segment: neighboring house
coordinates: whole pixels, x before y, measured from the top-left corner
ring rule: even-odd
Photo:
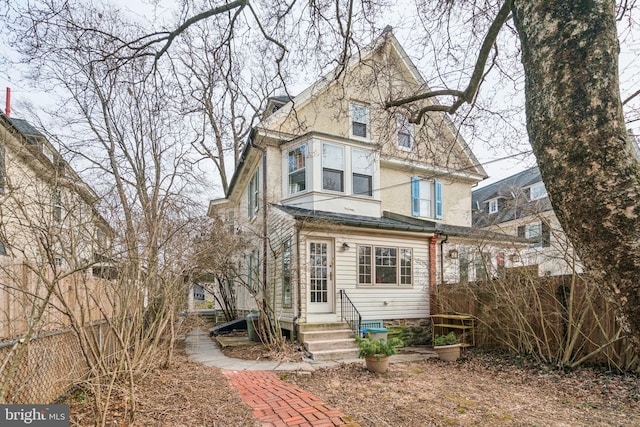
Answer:
[[[538,168],[534,167],[472,192],[472,198],[474,217],[473,221],[475,227],[526,238],[532,241],[528,248],[519,250],[511,254],[513,272],[527,272],[540,276],[572,274],[574,271],[579,273],[583,270],[554,213]]]
[[[95,208],[98,198],[94,192],[61,157],[44,135],[25,120],[8,117],[0,111],[0,255],[28,261],[34,265],[44,265],[62,270],[91,268],[99,274],[108,273],[106,251],[110,244],[112,231],[108,224]]]
[[[505,238],[494,233],[479,233],[471,228],[471,188],[487,175],[444,112],[429,114],[422,124],[410,124],[405,110],[386,110],[385,100],[422,92],[427,85],[390,30],[385,33],[342,70],[324,77],[293,99],[282,97],[269,99],[262,121],[254,129],[235,172],[225,198],[211,201],[208,215],[229,220],[229,229],[254,243],[243,259],[246,275],[237,279],[244,283],[237,295],[242,311],[256,307],[252,294],[266,292],[273,296],[280,325],[303,342],[315,357],[330,357],[340,350],[330,350],[329,335],[311,333],[312,328],[338,324],[357,310],[366,326],[395,322],[419,322],[429,318],[429,289],[439,283],[457,283],[461,274],[468,280],[487,277],[486,256],[500,250],[485,240],[487,236]],[[460,254],[482,263],[469,275],[470,265],[459,266]],[[351,323],[355,332],[363,325]]]

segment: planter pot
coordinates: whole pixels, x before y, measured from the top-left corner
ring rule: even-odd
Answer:
[[[440,359],[451,362],[455,361],[459,358],[461,349],[461,344],[452,344],[454,345],[439,346],[435,346],[434,349]]]
[[[365,356],[365,361],[367,369],[372,372],[379,373],[383,373],[387,371],[389,366],[389,356],[385,356],[381,355],[378,361],[378,356],[372,355],[374,356]]]

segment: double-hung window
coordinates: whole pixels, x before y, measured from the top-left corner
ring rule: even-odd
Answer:
[[[551,235],[549,226],[543,221],[541,222],[537,222],[531,223],[518,227],[517,231],[519,237],[523,237],[528,239],[533,242],[531,247],[549,247],[550,245]]]
[[[255,250],[247,256],[247,286],[250,292],[254,294],[258,292],[260,288],[259,277],[259,269],[260,265],[259,256],[259,250]]]
[[[54,194],[54,217],[55,221],[60,222],[63,220],[64,214],[64,207],[62,195],[62,191],[56,190]]]
[[[352,136],[364,138],[369,138],[369,109],[366,105],[353,103],[351,105],[351,132]]]
[[[412,250],[407,248],[385,247],[358,246],[358,283],[362,285],[401,285],[408,286],[412,285],[413,270],[412,269]]]
[[[352,192],[354,195],[367,196],[372,196],[373,164],[373,152],[369,151],[361,150],[353,148],[351,152],[352,160]]]
[[[323,189],[333,191],[340,192],[344,192],[344,150],[342,146],[337,146],[329,144],[323,144],[322,151],[322,168],[323,176],[322,181]]]
[[[289,194],[294,194],[306,190],[306,146],[303,145],[288,152],[288,172]]]
[[[412,204],[412,215],[414,216],[441,219],[442,217],[442,183],[438,181],[425,180],[414,176],[411,180]]]
[[[291,239],[288,239],[283,242],[282,273],[282,299],[283,307],[288,308],[292,307],[292,280],[291,257]]]
[[[535,200],[547,197],[547,193],[546,188],[542,182],[540,182],[530,187],[529,192],[530,200]]]
[[[408,118],[403,115],[398,115],[397,118],[398,140],[398,148],[405,150],[411,150],[413,146],[413,124],[409,122]]]
[[[259,169],[256,169],[249,183],[247,192],[248,202],[248,216],[250,219],[255,216],[259,209]]]

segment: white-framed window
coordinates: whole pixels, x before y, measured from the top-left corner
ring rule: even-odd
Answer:
[[[413,125],[406,116],[399,114],[397,117],[398,144],[398,148],[405,150],[411,150],[413,146]]]
[[[497,213],[499,209],[498,199],[493,199],[488,201],[488,213],[490,214]]]
[[[253,293],[257,293],[260,288],[259,277],[259,269],[260,265],[259,258],[259,250],[255,250],[247,256],[247,285],[249,290]]]
[[[250,219],[255,216],[259,209],[259,169],[256,169],[249,183],[247,191],[248,203],[248,216]]]
[[[353,148],[351,152],[352,166],[352,192],[354,195],[367,196],[372,196],[373,176],[373,152],[359,149]]]
[[[540,182],[540,183],[535,184],[529,188],[529,196],[530,200],[537,200],[542,198],[547,197],[547,191],[545,185],[544,187],[544,183]]]
[[[56,222],[60,222],[63,220],[64,214],[64,206],[62,192],[58,190],[56,190],[54,194],[54,200],[53,204],[54,210],[54,219]]]
[[[370,129],[369,128],[369,107],[363,104],[353,103],[351,105],[351,135],[356,137],[365,138],[369,138]]]
[[[282,251],[283,249],[282,266],[282,299],[283,307],[288,308],[292,307],[292,280],[291,257],[291,239],[288,239],[283,242]]]
[[[413,176],[411,180],[412,202],[412,215],[415,216],[439,219],[442,219],[442,183],[438,181],[425,179]]]
[[[412,268],[412,249],[404,248],[361,245],[358,248],[358,283],[362,285],[396,285],[411,286],[413,273]]]
[[[339,192],[344,192],[344,147],[325,143],[322,147],[322,189]]]
[[[523,225],[518,227],[517,232],[519,237],[523,237],[528,239],[533,242],[531,246],[532,248],[549,247],[550,246],[551,238],[551,234],[549,226],[543,221],[539,222],[535,222]]]
[[[307,187],[306,182],[306,146],[303,145],[288,152],[288,172],[289,194],[294,194],[306,190]]]

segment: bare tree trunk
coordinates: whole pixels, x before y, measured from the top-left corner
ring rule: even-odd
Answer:
[[[525,69],[527,125],[531,143],[555,212],[581,259],[600,284],[606,287],[621,309],[621,321],[627,333],[634,333],[634,343],[640,349],[640,284],[637,279],[640,268],[640,168],[630,146],[623,116],[618,77],[618,40],[616,31],[615,4],[610,0],[579,2],[528,0],[513,0],[512,11],[522,45],[522,60]]]

